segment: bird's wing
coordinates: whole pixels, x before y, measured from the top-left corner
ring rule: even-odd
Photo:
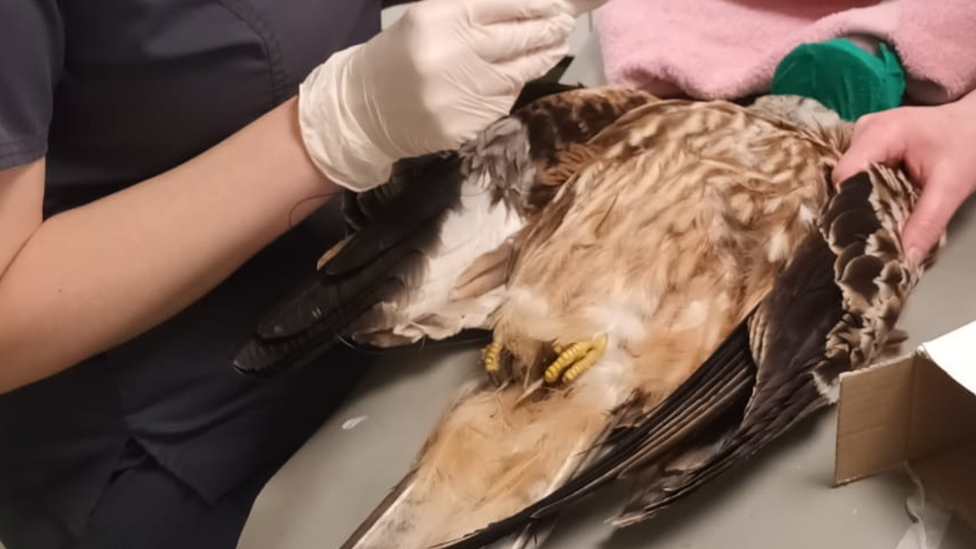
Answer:
[[[234,355],[232,363],[239,372],[254,376],[266,376],[308,364],[343,337],[372,346],[387,347],[410,344],[426,338],[446,339],[468,329],[483,328],[499,300],[512,250],[511,239],[550,201],[576,165],[585,160],[579,149],[596,133],[628,111],[655,98],[645,93],[542,84],[525,89],[517,111],[493,124],[459,150],[398,162],[391,183],[357,196],[346,195],[346,218],[354,232],[326,253],[320,261],[318,272],[274,307]]]
[[[876,165],[843,183],[822,212],[820,231],[811,232],[764,301],[737,327],[694,374],[656,408],[618,431],[605,442],[602,454],[559,488],[526,509],[443,547],[455,549],[484,547],[534,523],[548,519],[573,502],[622,477],[633,477],[636,485],[632,499],[616,523],[624,525],[644,520],[760,450],[815,410],[836,401],[840,373],[869,364],[881,349],[899,316],[903,303],[922,272],[906,263],[899,236],[915,200],[915,190],[900,172]]]
[[[697,440],[679,451],[679,456],[665,467],[649,488],[637,492],[618,521],[619,525],[644,520],[697,489],[726,470],[753,455],[786,432],[812,412],[837,402],[840,374],[868,365],[881,353],[894,329],[906,299],[922,272],[906,262],[900,242],[901,227],[915,201],[915,190],[899,173],[884,167],[875,167],[846,181],[822,214],[821,232],[810,236],[772,292],[748,322],[750,351],[746,362],[732,369],[753,374],[754,385],[739,395],[745,406],[736,409],[737,422],[727,416],[719,419],[725,435],[706,442],[710,451],[701,452],[702,442]]]
[[[342,241],[325,255],[331,259],[267,313],[233,358],[233,365],[239,372],[256,377],[268,377],[286,369],[301,368],[336,344],[336,336],[379,300],[388,299],[402,289],[404,279],[415,277],[422,267],[421,257],[412,251],[429,247],[436,241],[438,224],[446,214],[446,209],[460,194],[459,156],[454,154],[443,158],[432,158],[416,168],[415,177],[405,182],[405,188],[422,187],[422,192],[400,192],[386,203],[391,215],[379,217]]]

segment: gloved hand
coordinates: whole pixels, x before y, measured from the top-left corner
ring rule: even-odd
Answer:
[[[580,15],[584,13],[592,11],[600,7],[609,0],[567,0],[571,7],[571,13],[574,15]]]
[[[573,27],[577,8],[565,0],[424,0],[413,5],[395,24],[365,43],[338,52],[313,71],[301,85],[299,93],[299,121],[305,146],[317,167],[334,182],[358,192],[386,182],[395,160],[457,147],[492,122],[507,113],[526,81],[542,76],[568,52],[568,37]]]

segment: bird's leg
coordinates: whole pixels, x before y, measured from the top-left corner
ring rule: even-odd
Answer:
[[[590,341],[577,342],[567,346],[554,345],[554,350],[558,353],[558,357],[545,371],[544,376],[546,383],[553,384],[560,380],[566,383],[571,383],[584,372],[595,364],[604,354],[607,343],[607,335],[601,335]]]
[[[481,353],[485,365],[485,369],[490,373],[497,373],[500,368],[500,354],[502,346],[500,342],[494,340],[489,345],[482,349]]]
[[[502,348],[502,344],[494,338],[491,344],[482,349],[481,353],[485,369],[490,377],[497,382],[497,378],[500,372],[500,357]]]

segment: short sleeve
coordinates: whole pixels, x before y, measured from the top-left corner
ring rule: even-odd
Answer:
[[[63,63],[64,35],[60,11],[56,0],[0,0],[0,170],[31,162],[45,156],[47,149],[48,130],[53,112],[54,93]]]

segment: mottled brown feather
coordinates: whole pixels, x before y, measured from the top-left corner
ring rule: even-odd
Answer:
[[[494,195],[533,218],[493,265],[505,264],[505,296],[491,320],[495,341],[504,348],[500,387],[480,379],[437,424],[419,457],[409,487],[349,548],[477,547],[556,513],[562,506],[602,484],[628,474],[640,480],[620,524],[643,520],[754,452],[810,411],[826,404],[839,372],[867,363],[883,348],[906,296],[921,271],[906,270],[897,236],[914,202],[914,190],[900,172],[872,167],[867,197],[858,186],[834,196],[827,175],[848,144],[851,126],[817,104],[795,98],[765,98],[746,108],[722,101],[700,102],[633,97],[606,105],[603,98],[615,90],[600,90],[542,114],[526,110],[536,176],[527,184],[512,185],[511,165],[487,166],[491,178],[509,182]],[[602,336],[609,338],[604,357],[570,386],[539,385],[543,369],[554,357],[553,347]],[[783,362],[793,337],[802,337],[804,355],[820,361]],[[868,218],[850,214],[870,203]],[[598,130],[584,120],[611,121]],[[547,153],[546,143],[559,143],[558,151]]]

